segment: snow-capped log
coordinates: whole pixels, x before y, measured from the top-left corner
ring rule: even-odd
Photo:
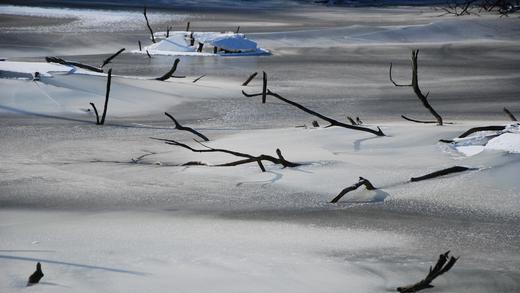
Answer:
[[[418,64],[417,59],[419,50],[412,50],[412,80],[411,84],[399,84],[394,81],[392,77],[392,63],[390,63],[389,76],[390,81],[397,87],[401,87],[405,86],[408,87],[412,87],[414,92],[419,99],[422,103],[425,108],[429,110],[429,111],[436,119],[438,125],[443,126],[443,120],[441,116],[437,113],[429,103],[427,99],[428,98],[429,92],[427,94],[423,94],[419,87],[418,80]],[[410,121],[416,122],[418,120],[406,119]],[[431,123],[429,122],[420,122],[423,123]]]
[[[434,287],[431,283],[434,279],[447,272],[452,268],[459,258],[451,257],[449,256],[450,250],[445,253],[440,255],[437,262],[433,268],[430,266],[429,272],[426,277],[426,278],[414,284],[397,288],[397,291],[403,293],[410,293]]]
[[[370,181],[362,177],[359,177],[359,181],[356,183],[344,189],[333,199],[332,199],[330,203],[336,203],[346,194],[351,191],[355,190],[361,186],[365,186],[367,190],[373,190],[377,189]]]
[[[518,121],[517,119],[508,109],[504,107],[503,110],[509,118],[513,121]]]
[[[149,30],[151,35],[151,39],[153,43],[157,43],[156,42],[153,31],[149,23],[149,21],[147,15],[147,8],[145,5],[143,13],[145,18],[147,27]]]
[[[39,261],[36,265],[36,270],[28,279],[27,286],[31,286],[38,283],[42,279],[44,275],[42,271],[40,262]]]
[[[452,167],[433,172],[422,176],[417,177],[413,177],[409,180],[412,182],[415,182],[434,178],[454,173],[465,172],[463,171],[474,170],[478,170],[475,168],[471,168],[460,166],[456,166]]]
[[[257,163],[262,172],[266,171],[262,161],[268,161],[275,164],[282,165],[284,168],[289,167],[296,167],[301,165],[301,164],[288,161],[284,158],[279,148],[276,151],[277,157],[272,156],[268,155],[262,154],[258,156],[254,156],[249,154],[239,152],[225,149],[218,149],[212,148],[200,142],[196,141],[199,144],[205,148],[203,149],[196,149],[189,146],[183,143],[174,140],[157,138],[150,138],[161,141],[164,141],[166,144],[178,146],[189,150],[193,152],[203,153],[216,152],[226,153],[235,156],[244,158],[244,159],[227,163],[212,165],[211,166],[215,167],[219,167],[236,166],[251,163]]]
[[[120,54],[126,49],[124,48],[121,49],[103,61],[103,64],[99,67],[103,68],[106,65],[112,61],[110,60],[112,60]]]
[[[334,126],[346,128],[356,130],[368,132],[374,134],[378,136],[386,136],[378,126],[377,129],[379,130],[375,130],[357,125],[349,125],[323,115],[307,108],[297,103],[287,99],[276,93],[272,92],[267,88],[266,96],[274,97],[284,102],[294,106],[305,112],[310,114],[330,123],[329,127]],[[245,97],[249,97],[264,96],[264,93],[249,94],[243,91],[242,92]],[[264,86],[266,83],[264,81]]]
[[[208,138],[204,135],[201,133],[197,131],[192,128],[183,126],[171,115],[169,113],[165,112],[164,114],[172,120],[175,126],[175,129],[183,131],[187,131],[192,133],[203,139],[205,141],[209,141],[209,138]]]
[[[242,86],[246,86],[257,76],[258,72],[253,72],[255,73],[252,73],[242,85]]]
[[[103,73],[103,69],[99,68],[89,65],[73,61],[67,61],[61,58],[57,57],[45,57],[46,62],[51,63],[56,63],[64,65],[73,66],[77,67],[96,72],[101,73]]]
[[[174,63],[171,69],[166,73],[162,76],[155,79],[157,80],[162,81],[164,81],[168,79],[173,75],[177,68],[177,66],[180,61],[180,59],[178,58],[176,59],[175,59]]]
[[[112,69],[109,69],[108,73],[106,89],[106,93],[104,107],[101,119],[100,120],[99,115],[96,107],[94,103],[92,102],[89,104],[93,107],[96,117],[96,124],[98,125],[102,125],[104,124],[108,106],[108,103],[111,85],[111,79]]]

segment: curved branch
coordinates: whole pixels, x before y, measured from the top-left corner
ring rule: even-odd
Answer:
[[[165,112],[164,114],[172,120],[175,126],[175,129],[183,131],[187,131],[192,133],[203,139],[205,141],[209,141],[209,140],[206,136],[201,133],[197,131],[192,128],[183,126],[171,115],[169,113]]]
[[[162,76],[158,78],[155,79],[157,80],[164,81],[168,79],[173,75],[177,68],[177,66],[180,61],[180,59],[178,58],[176,59],[175,59],[174,63],[171,69],[166,73]]]
[[[468,136],[476,132],[485,131],[500,131],[505,129],[505,126],[485,126],[481,127],[478,127],[472,128],[468,130],[462,134],[457,137],[459,138],[463,138]]]
[[[149,21],[147,15],[147,8],[145,5],[143,13],[146,21],[146,24],[149,30],[151,35],[151,39],[153,43],[157,43],[156,42],[153,31],[149,23]]]
[[[356,183],[344,189],[333,199],[332,199],[330,203],[336,203],[346,194],[351,191],[355,190],[361,186],[363,185],[365,186],[367,190],[373,190],[378,189],[374,187],[370,181],[362,177],[359,177],[359,181]]]
[[[390,63],[389,74],[389,78],[392,83],[397,87],[410,87],[413,85],[411,84],[399,84],[394,81],[392,77],[392,69],[393,65],[394,64]]]

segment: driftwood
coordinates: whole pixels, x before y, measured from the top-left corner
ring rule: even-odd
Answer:
[[[149,23],[149,21],[147,15],[147,8],[145,5],[143,13],[145,18],[147,27],[149,30],[151,35],[151,39],[153,43],[157,43],[156,42],[153,31]]]
[[[518,121],[517,119],[508,109],[504,107],[503,110],[509,118],[513,121]]]
[[[331,200],[331,203],[336,203],[346,194],[351,191],[355,190],[361,186],[365,186],[367,190],[373,190],[378,189],[374,187],[370,181],[362,177],[359,177],[359,181],[356,183],[342,190],[335,198]]]
[[[197,78],[193,80],[193,83],[195,83],[207,75],[204,75],[206,74],[202,75]]]
[[[96,116],[96,124],[98,125],[102,125],[104,124],[108,106],[108,103],[111,85],[111,79],[112,69],[109,69],[108,74],[106,89],[106,95],[105,100],[104,107],[101,119],[99,117],[98,111],[94,103],[91,102],[90,104],[93,108]]]
[[[103,61],[103,64],[99,67],[103,68],[106,65],[112,61],[110,60],[112,60],[120,54],[126,49],[124,48],[121,49],[114,54],[109,57]]]
[[[266,171],[262,161],[268,161],[272,163],[282,165],[284,168],[289,167],[296,167],[301,165],[301,164],[288,161],[284,158],[279,148],[276,151],[277,157],[272,156],[263,154],[258,156],[254,156],[249,154],[243,153],[225,149],[216,149],[205,145],[200,142],[195,141],[205,148],[203,149],[196,149],[191,147],[187,145],[174,140],[155,138],[151,138],[153,139],[163,141],[167,144],[172,145],[178,146],[189,150],[193,152],[203,153],[216,152],[226,153],[235,156],[244,158],[244,159],[223,164],[211,165],[217,167],[236,166],[251,163],[257,163],[262,172]]]
[[[36,265],[36,270],[28,279],[27,286],[31,286],[38,283],[44,276],[43,272],[42,271],[40,262],[39,261]]]
[[[177,68],[177,66],[180,61],[180,59],[178,58],[176,59],[175,59],[174,63],[171,69],[166,73],[162,76],[158,78],[155,79],[157,80],[164,81],[170,78],[176,70]]]
[[[192,128],[183,126],[171,115],[169,113],[165,112],[164,114],[172,120],[175,126],[175,129],[183,131],[187,131],[192,133],[203,139],[205,141],[209,141],[209,139],[204,135],[197,131]]]
[[[447,272],[454,266],[458,259],[452,256],[450,258],[449,254],[450,250],[445,253],[440,255],[437,262],[433,268],[430,266],[429,272],[426,277],[426,278],[414,284],[402,287],[398,287],[396,291],[403,293],[410,293],[434,287],[431,283],[434,279]]]
[[[413,177],[409,180],[412,182],[415,182],[434,178],[446,175],[453,173],[457,173],[466,171],[471,170],[475,170],[474,168],[470,168],[461,166],[455,166],[453,167],[452,167],[433,172],[422,176],[417,177]]]
[[[73,66],[77,67],[96,72],[101,73],[103,73],[103,69],[93,66],[73,61],[67,61],[63,59],[56,57],[45,57],[47,63],[57,63],[59,64]]]
[[[282,101],[294,106],[303,111],[319,118],[331,124],[328,127],[334,126],[368,132],[374,134],[378,136],[386,136],[379,127],[377,131],[372,129],[356,125],[349,125],[323,115],[307,108],[295,102],[289,100],[283,97],[276,93],[272,92],[268,89],[265,95],[274,97]],[[247,97],[251,97],[262,96],[265,94],[264,93],[250,94],[245,93],[247,92],[242,91],[243,95]]]
[[[412,50],[412,80],[411,84],[399,84],[394,81],[392,77],[392,63],[390,63],[389,76],[390,80],[395,86],[400,87],[406,86],[407,87],[412,87],[414,92],[419,99],[422,103],[425,108],[429,110],[429,111],[436,119],[438,125],[443,125],[443,120],[441,116],[437,113],[429,103],[427,99],[429,94],[429,91],[427,94],[423,94],[419,87],[418,80],[418,64],[417,59],[419,50]],[[409,120],[412,121],[414,120]]]
[[[245,82],[244,80],[244,84],[243,82],[242,86],[246,86],[256,77],[258,73],[256,72],[255,72],[251,74]]]

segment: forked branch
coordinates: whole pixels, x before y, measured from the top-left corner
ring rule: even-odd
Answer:
[[[178,146],[189,150],[193,152],[203,153],[218,152],[224,153],[243,158],[243,159],[236,161],[215,165],[215,167],[236,166],[245,164],[250,163],[257,163],[262,172],[266,171],[262,161],[268,161],[272,163],[281,165],[285,168],[286,167],[296,167],[301,165],[301,164],[288,161],[284,158],[280,150],[278,148],[276,151],[278,157],[263,154],[258,156],[254,156],[249,154],[239,152],[225,149],[218,149],[212,148],[200,142],[196,142],[205,148],[203,149],[196,149],[186,144],[174,140],[155,138],[151,138],[153,139],[163,141],[167,144],[172,145]]]
[[[276,93],[272,92],[267,88],[265,93],[249,94],[243,91],[242,92],[245,97],[268,96],[274,97],[284,102],[296,107],[301,110],[309,114],[310,114],[330,123],[329,127],[332,126],[336,126],[351,129],[368,132],[374,134],[378,136],[386,136],[379,127],[375,130],[361,126],[357,125],[351,125],[344,123],[340,122],[336,120],[323,115],[305,107],[297,103],[287,99]]]
[[[342,190],[335,198],[331,200],[331,203],[336,203],[347,193],[355,190],[361,186],[365,186],[367,190],[373,190],[378,189],[374,187],[370,181],[362,177],[359,177],[359,181],[356,183]]]
[[[389,75],[390,81],[396,86],[400,87],[405,86],[412,87],[414,92],[419,99],[422,103],[425,108],[429,110],[430,113],[434,116],[436,120],[438,125],[443,125],[443,120],[441,116],[435,111],[428,101],[428,97],[429,93],[423,94],[419,86],[418,81],[418,63],[417,61],[419,50],[412,50],[412,80],[411,84],[399,84],[393,80],[392,75],[392,63],[390,64]],[[407,120],[414,121],[409,119]]]
[[[157,80],[164,81],[168,79],[173,75],[177,68],[177,66],[180,61],[180,59],[178,58],[176,59],[175,59],[174,63],[171,69],[166,73],[162,76],[155,79]]]
[[[183,131],[187,131],[192,133],[203,139],[205,141],[209,141],[209,140],[206,136],[201,133],[197,131],[192,128],[183,126],[171,115],[169,113],[165,112],[164,114],[172,120],[175,126],[175,129]]]
[[[434,279],[447,272],[454,266],[458,259],[452,256],[449,256],[450,250],[445,253],[440,255],[437,262],[433,268],[430,266],[429,272],[426,277],[422,280],[414,284],[397,288],[397,291],[403,293],[410,293],[434,287],[431,283]]]

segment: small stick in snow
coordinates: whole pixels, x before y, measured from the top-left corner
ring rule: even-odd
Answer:
[[[246,81],[245,80],[243,84],[242,85],[242,86],[246,86],[257,76],[258,72],[254,72],[254,73],[250,75]]]
[[[367,190],[373,190],[378,189],[374,187],[370,181],[362,177],[359,177],[359,181],[356,183],[342,190],[335,198],[331,200],[331,203],[336,203],[346,194],[351,191],[355,190],[361,186],[363,185],[365,186]]]
[[[357,123],[353,120],[355,119],[353,119],[349,116],[347,116],[347,118],[351,124],[352,125],[357,125]]]
[[[170,37],[169,36],[170,30],[174,27],[172,26],[168,26],[166,32],[166,38]]]
[[[27,286],[31,286],[38,283],[44,276],[43,272],[42,271],[40,262],[38,262],[36,266],[36,270],[28,279]]]
[[[455,166],[453,167],[452,167],[433,172],[422,176],[417,177],[413,177],[409,180],[412,182],[415,182],[434,178],[446,175],[453,173],[457,173],[466,171],[471,170],[478,170],[475,168],[471,168],[460,166]]]
[[[379,127],[377,131],[372,129],[356,125],[349,125],[328,117],[309,109],[304,106],[292,101],[287,99],[276,93],[272,92],[268,89],[266,95],[274,97],[284,102],[294,106],[303,111],[309,114],[317,117],[331,124],[328,127],[334,126],[346,128],[355,130],[368,132],[378,136],[386,136]],[[244,91],[241,91],[245,97],[252,97],[263,96],[264,92],[255,94],[248,94]],[[265,88],[265,82],[264,85]]]
[[[262,96],[262,104],[264,104],[266,103],[267,91],[267,75],[265,71],[263,71],[263,79]]]
[[[152,57],[149,52],[150,51],[146,50],[146,53],[149,58],[153,58]]]
[[[47,63],[56,63],[66,65],[70,65],[74,66],[88,70],[100,73],[103,73],[103,69],[99,68],[89,65],[73,61],[67,61],[63,59],[56,57],[45,57]]]
[[[166,73],[162,76],[158,78],[155,79],[157,80],[164,81],[170,78],[176,70],[177,68],[177,66],[180,61],[180,59],[178,58],[176,59],[175,59],[174,63],[171,69]]]
[[[93,108],[96,116],[96,124],[99,125],[104,125],[106,115],[108,106],[108,103],[111,85],[111,79],[112,69],[109,69],[108,74],[106,88],[106,94],[104,107],[101,119],[99,117],[97,109],[94,103],[91,102],[90,104]]]
[[[193,83],[195,83],[207,75],[204,75],[206,74],[202,75],[194,80],[193,79]]]
[[[433,268],[430,265],[430,269],[425,279],[422,280],[412,285],[405,286],[397,288],[397,291],[403,293],[410,293],[434,287],[431,282],[439,276],[449,271],[454,265],[457,261],[459,259],[452,256],[449,256],[450,250],[445,253],[440,255],[438,260],[436,264]]]
[[[419,87],[418,80],[418,61],[417,61],[419,50],[412,50],[412,80],[411,84],[398,84],[393,80],[392,75],[392,63],[390,63],[389,76],[390,81],[397,87],[412,87],[414,92],[419,99],[422,103],[425,108],[429,110],[429,111],[436,119],[438,125],[443,126],[443,120],[441,116],[437,113],[429,103],[427,99],[429,94],[429,91],[427,94],[423,94]],[[424,121],[420,123],[425,123]],[[414,121],[409,119],[407,120]],[[428,123],[430,122],[425,122]]]
[[[156,42],[153,31],[149,23],[149,21],[147,15],[147,8],[145,5],[143,13],[146,21],[146,24],[149,30],[151,35],[151,39],[153,43],[157,43]]]
[[[240,30],[240,26],[238,26],[235,33],[238,34]]]
[[[99,67],[103,68],[106,65],[112,61],[110,60],[112,60],[120,54],[126,49],[124,48],[121,49],[117,52],[109,57],[103,61],[103,64]]]
[[[209,139],[204,135],[197,131],[192,128],[183,126],[171,115],[169,113],[165,112],[164,114],[172,120],[175,126],[175,129],[183,131],[187,131],[192,133],[203,139],[205,141],[209,141]]]
[[[142,51],[142,47],[141,42],[142,41],[138,40],[139,51]]]
[[[508,109],[504,107],[503,110],[509,118],[513,121],[518,121],[517,119]]]
[[[189,32],[190,26],[190,22],[187,22],[186,28],[186,32]]]

